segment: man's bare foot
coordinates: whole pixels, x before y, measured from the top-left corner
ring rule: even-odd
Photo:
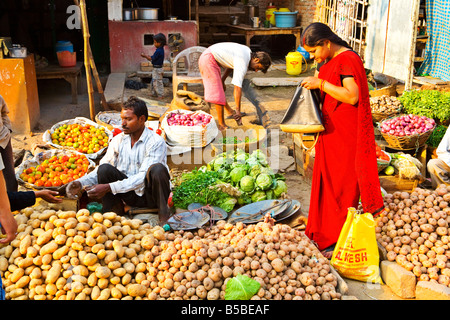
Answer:
[[[219,131],[224,131],[228,129],[229,127],[225,125],[220,125],[219,123],[218,128]]]

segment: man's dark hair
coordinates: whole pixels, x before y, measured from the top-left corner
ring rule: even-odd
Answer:
[[[157,43],[161,43],[163,46],[166,45],[166,38],[164,34],[160,33],[157,34],[153,36],[153,40],[159,42]]]
[[[252,52],[251,57],[252,58],[258,58],[263,68],[261,71],[264,73],[266,73],[270,66],[271,66],[272,62],[270,57],[269,54],[263,51],[259,51],[257,52]]]
[[[132,96],[123,104],[122,109],[128,109],[133,110],[133,113],[137,116],[138,120],[141,116],[145,116],[146,121],[148,118],[148,110],[145,102],[141,100],[134,96]]]

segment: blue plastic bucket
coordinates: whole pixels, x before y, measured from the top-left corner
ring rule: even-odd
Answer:
[[[298,11],[292,12],[280,12],[276,11],[275,13],[274,11],[275,17],[276,27],[284,28],[288,28],[295,27],[297,18]]]
[[[64,51],[68,51],[72,53],[73,51],[73,44],[69,41],[57,41],[55,48],[56,52]]]

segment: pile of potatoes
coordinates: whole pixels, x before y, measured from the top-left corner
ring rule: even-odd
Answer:
[[[396,262],[407,270],[412,271],[418,280],[435,282],[450,287],[450,206],[450,186],[440,185],[434,190],[428,190],[416,187],[412,192],[396,192],[385,195],[384,199],[386,208],[384,213],[377,220],[376,232],[378,241],[387,251],[387,260]]]
[[[252,299],[282,299],[303,300],[340,299],[341,295],[337,291],[337,278],[332,273],[328,262],[306,236],[286,225],[273,225],[264,222],[247,226],[241,223],[234,225],[221,221],[210,227],[193,231],[180,231],[166,232],[159,226],[152,227],[138,219],[127,219],[112,212],[90,214],[88,210],[68,211],[50,209],[40,210],[32,207],[24,209],[15,215],[19,225],[17,238],[8,245],[0,246],[0,270],[7,299],[60,300],[157,299],[224,299],[227,281],[238,274],[244,274],[260,282],[261,288]]]

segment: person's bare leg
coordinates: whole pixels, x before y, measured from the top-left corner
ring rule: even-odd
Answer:
[[[222,131],[228,128],[229,127],[225,124],[224,115],[224,107],[223,105],[215,104],[218,120],[218,127],[219,131]]]
[[[236,121],[238,125],[242,125],[242,121],[240,115],[238,118],[237,116],[237,112],[233,109],[230,107],[228,103],[226,103],[225,106],[226,111],[231,115],[233,116],[233,117]]]

